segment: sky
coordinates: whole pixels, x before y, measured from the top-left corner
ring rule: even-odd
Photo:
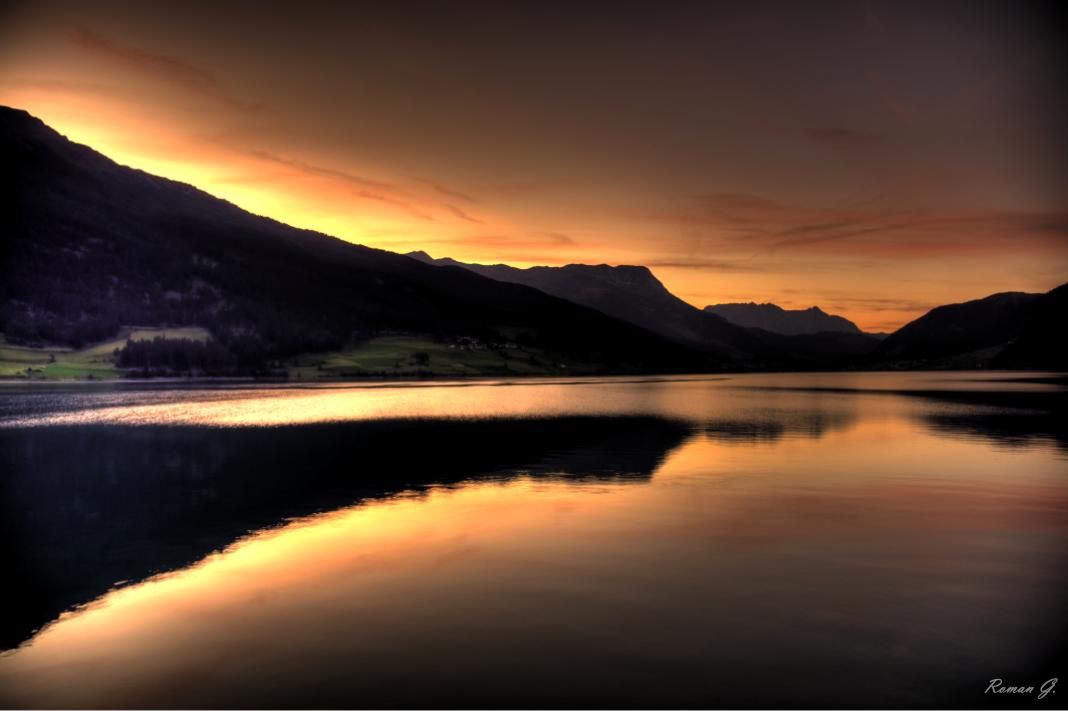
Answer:
[[[891,331],[935,306],[1007,291],[1045,291],[1068,280],[1068,44],[1052,5],[987,1],[610,3],[304,2],[282,11],[254,2],[67,2],[0,3],[0,103],[27,110],[73,140],[89,145],[122,163],[192,184],[253,212],[373,247],[520,266],[578,263],[645,264],[676,294],[694,305],[740,301],[773,302],[790,309],[817,305],[873,331]]]

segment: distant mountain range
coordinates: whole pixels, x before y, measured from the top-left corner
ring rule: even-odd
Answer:
[[[548,293],[597,309],[677,341],[767,367],[929,368],[1003,366],[1060,368],[1068,365],[1061,329],[1055,326],[1056,318],[1065,313],[1066,286],[1044,295],[1015,293],[1000,294],[962,304],[939,307],[888,336],[864,333],[848,319],[827,313],[815,306],[804,310],[786,310],[774,304],[739,303],[706,306],[703,312],[673,295],[646,267],[595,265],[542,266],[520,269],[511,266],[468,264],[449,258],[436,259],[421,250],[407,256],[438,266],[459,267],[497,280],[529,285]]]
[[[863,332],[852,322],[840,316],[827,314],[816,306],[801,310],[787,310],[775,304],[769,303],[760,304],[752,303],[729,303],[704,306],[704,312],[715,314],[737,325],[752,328],[757,328],[784,335],[797,335],[830,332],[859,334]]]
[[[775,347],[767,343],[758,335],[718,317],[711,317],[670,293],[647,267],[574,264],[560,267],[535,267],[523,269],[501,264],[493,265],[466,264],[450,258],[434,259],[425,252],[417,251],[406,255],[423,262],[439,266],[457,267],[500,281],[524,285],[597,310],[634,324],[665,337],[732,360],[753,359],[764,361],[781,357]]]
[[[123,325],[201,326],[243,364],[331,350],[381,334],[410,333],[441,339],[469,337],[488,343],[523,344],[555,357],[599,364],[597,372],[699,372],[728,369],[1003,367],[1065,368],[1065,286],[1046,294],[1000,294],[964,304],[939,307],[882,340],[818,308],[790,312],[772,304],[722,304],[699,309],[671,294],[646,266],[575,265],[521,269],[509,266],[465,264],[416,252],[406,256],[360,246],[253,215],[195,188],[119,165],[87,147],[72,143],[24,111],[0,107],[0,202],[4,239],[0,245],[0,332],[9,343],[82,345],[113,338]]]
[[[449,258],[435,259],[422,250],[406,255],[424,262],[444,267],[458,267],[495,279],[534,287],[553,295],[588,306],[733,363],[734,367],[751,368],[788,368],[837,367],[872,351],[878,342],[877,338],[861,333],[844,333],[826,332],[790,335],[735,324],[716,314],[703,311],[671,294],[647,267],[573,264],[559,267],[540,266],[523,269],[501,264],[491,265],[468,264]]]

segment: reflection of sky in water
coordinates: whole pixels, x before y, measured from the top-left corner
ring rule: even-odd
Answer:
[[[795,409],[834,408],[836,400],[851,409],[857,406],[858,397],[836,398],[840,390],[877,393],[881,391],[987,391],[1046,392],[1061,387],[1033,381],[1033,376],[965,373],[818,373],[814,374],[753,374],[749,375],[636,379],[632,378],[605,378],[582,381],[551,379],[483,381],[380,383],[333,386],[250,386],[242,388],[192,387],[177,389],[155,389],[123,385],[116,387],[70,387],[0,390],[0,426],[32,426],[66,424],[180,424],[222,426],[255,426],[398,418],[470,418],[547,416],[577,414],[653,414],[697,420],[718,417],[724,410]],[[868,409],[886,408],[885,401]]]
[[[667,413],[697,423],[680,446],[666,447],[651,479],[565,479],[519,473],[429,489],[308,516],[245,537],[194,565],[108,593],[83,609],[65,615],[17,651],[0,659],[0,701],[21,705],[175,706],[528,704],[539,705],[711,705],[799,698],[859,705],[939,704],[981,692],[983,678],[1034,675],[1050,645],[1062,644],[1068,504],[1063,455],[1046,437],[1016,448],[972,431],[963,436],[925,424],[924,413],[968,410],[970,406],[883,395],[739,389],[737,380],[680,380],[644,384],[425,387],[199,392],[196,407],[159,402],[155,392],[130,409],[112,402],[97,411],[107,423],[161,416],[168,422],[243,424],[342,417],[348,408],[358,418],[384,412],[444,416],[627,412]],[[780,384],[773,376],[754,376],[746,385]],[[810,386],[828,376],[799,376]]]

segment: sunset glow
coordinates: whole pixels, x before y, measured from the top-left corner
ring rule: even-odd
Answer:
[[[635,9],[604,18],[595,11],[563,26],[546,15],[488,8],[428,6],[426,24],[381,9],[372,19],[338,8],[298,19],[316,28],[297,37],[285,29],[297,18],[265,17],[232,5],[189,14],[183,4],[107,8],[46,1],[9,10],[0,26],[0,103],[27,110],[72,139],[94,147],[119,162],[193,185],[256,213],[372,247],[518,266],[599,263],[648,265],[669,289],[694,305],[736,301],[772,301],[790,309],[818,305],[871,331],[890,331],[934,306],[1001,291],[1045,291],[1062,282],[1068,269],[1068,184],[1062,161],[1063,62],[1039,17],[1007,7],[980,13],[950,3],[920,18],[880,4],[832,14],[826,7],[784,8],[772,21],[759,9],[678,9],[651,19]],[[818,51],[831,37],[849,37],[832,60]],[[758,48],[739,43],[761,26],[768,41]],[[274,40],[288,51],[271,57],[260,50]]]

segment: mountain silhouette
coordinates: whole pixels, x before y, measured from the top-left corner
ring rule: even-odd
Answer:
[[[863,333],[854,323],[840,316],[828,314],[816,306],[806,309],[788,310],[772,303],[757,304],[758,303],[731,303],[705,306],[704,312],[715,314],[737,325],[752,328],[757,328],[784,335],[800,335],[827,332],[858,334]]]
[[[1025,324],[1031,319],[1033,307],[1043,298],[1040,294],[1006,292],[967,302],[937,307],[921,317],[907,324],[884,339],[869,357],[873,362],[906,367],[974,367],[988,362],[1023,332]],[[1048,307],[1052,310],[1057,310],[1058,301],[1054,299]],[[1030,355],[1021,354],[1021,361]]]
[[[704,372],[727,369],[899,368],[978,367],[1062,368],[1066,360],[1063,334],[1064,286],[1047,294],[1006,293],[935,309],[882,340],[861,332],[850,321],[818,310],[788,311],[771,304],[721,304],[702,311],[674,295],[644,266],[574,265],[520,269],[511,266],[466,264],[417,252],[406,256],[354,244],[255,215],[193,187],[117,164],[90,148],[73,143],[24,111],[0,106],[0,205],[5,237],[0,244],[0,330],[9,343],[81,346],[114,337],[122,326],[202,326],[241,363],[263,363],[297,354],[335,350],[380,334],[404,333],[443,338],[467,336],[494,342],[514,340],[562,358],[597,364],[600,372]]]
[[[994,358],[993,366],[1007,368],[1036,368],[1054,370],[1064,370],[1068,364],[1068,330],[1064,326],[1068,310],[1068,283],[1050,291],[1034,301],[1029,308],[1026,320],[1015,339],[1000,353]]]
[[[694,346],[727,360],[769,361],[782,357],[775,348],[747,331],[717,317],[709,318],[699,310],[674,295],[645,266],[619,266],[574,264],[558,267],[538,266],[522,269],[503,264],[487,265],[463,263],[450,258],[433,259],[426,252],[418,251],[407,255],[429,264],[458,267],[499,281],[525,285],[578,304],[584,305],[639,326],[677,342]]]
[[[861,332],[827,332],[790,335],[735,324],[715,313],[700,310],[674,295],[645,266],[621,266],[573,264],[559,267],[539,266],[523,269],[501,264],[491,265],[468,264],[449,258],[434,259],[425,252],[418,251],[407,254],[415,259],[445,267],[459,267],[497,280],[527,285],[559,297],[590,307],[640,326],[677,342],[698,348],[746,367],[787,368],[837,367],[871,352],[878,343],[877,339]]]
[[[113,337],[122,325],[194,325],[206,327],[223,346],[251,357],[270,358],[339,348],[350,342],[384,332],[477,337],[495,341],[516,338],[555,354],[603,364],[603,371],[706,370],[715,366],[706,356],[607,315],[524,286],[487,279],[465,270],[440,270],[401,255],[357,245],[252,214],[193,187],[116,164],[90,148],[73,143],[24,111],[0,107],[0,178],[3,182],[4,234],[0,264],[0,329],[10,343],[80,345]]]

